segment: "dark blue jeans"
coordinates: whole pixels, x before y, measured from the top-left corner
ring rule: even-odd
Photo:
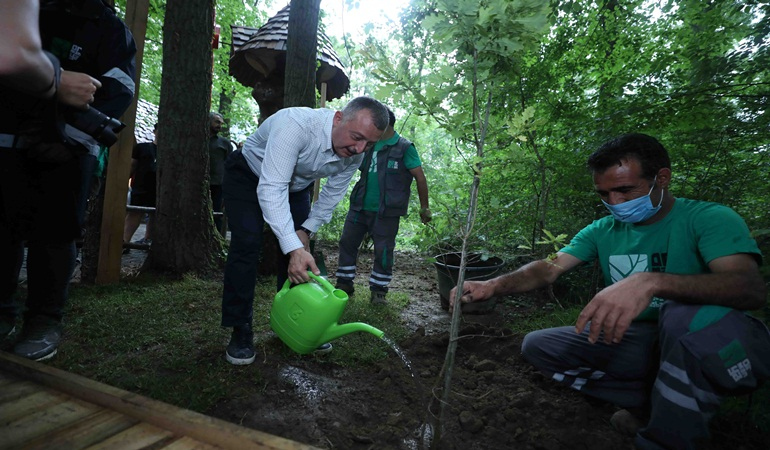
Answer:
[[[259,179],[251,170],[240,151],[234,151],[225,162],[225,174],[223,184],[223,196],[231,239],[224,275],[222,306],[222,326],[231,327],[251,322],[253,318],[253,305],[258,265],[262,250],[263,230],[265,223],[256,193]],[[296,231],[309,216],[311,186],[304,190],[289,194],[289,204]],[[277,269],[277,291],[281,288],[288,277],[288,256],[280,254],[275,262]]]

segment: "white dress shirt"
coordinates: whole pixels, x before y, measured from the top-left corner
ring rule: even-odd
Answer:
[[[303,246],[295,231],[290,211],[288,196],[289,192],[297,192],[306,188],[316,180],[328,177],[317,200],[312,206],[309,217],[302,226],[314,232],[330,221],[334,209],[346,194],[351,180],[363,159],[363,154],[341,159],[332,149],[331,132],[335,111],[328,109],[314,109],[303,107],[294,107],[280,110],[265,120],[255,133],[248,137],[243,147],[242,152],[250,168],[260,179],[256,194],[265,220],[270,226],[277,238],[284,255]]]

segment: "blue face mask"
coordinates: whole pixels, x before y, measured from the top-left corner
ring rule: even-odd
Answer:
[[[615,205],[611,205],[602,200],[606,208],[610,211],[614,218],[622,222],[629,223],[637,223],[645,221],[654,215],[660,210],[662,204],[663,194],[657,206],[653,206],[650,195],[655,186],[656,177],[647,195],[628,201]]]

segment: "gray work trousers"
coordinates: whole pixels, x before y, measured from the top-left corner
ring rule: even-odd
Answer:
[[[349,210],[339,243],[338,269],[335,275],[339,282],[352,284],[356,274],[356,268],[359,248],[366,234],[370,234],[373,240],[374,248],[373,268],[369,280],[369,284],[372,291],[388,292],[388,286],[392,278],[395,238],[399,228],[400,217],[379,217],[377,212]]]
[[[708,422],[718,410],[722,396],[747,393],[757,388],[764,379],[770,378],[770,332],[760,321],[739,311],[719,306],[688,305],[667,300],[661,308],[659,322],[634,322],[619,344],[607,345],[601,338],[595,345],[587,341],[588,327],[580,334],[576,334],[573,327],[562,327],[540,330],[527,334],[522,344],[522,355],[532,364],[552,379],[587,395],[608,401],[622,407],[650,408],[650,421],[637,435],[634,443],[638,449],[695,449],[709,437]]]

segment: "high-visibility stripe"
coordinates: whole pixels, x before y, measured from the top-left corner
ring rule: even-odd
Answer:
[[[664,398],[678,406],[695,412],[700,413],[700,409],[696,400],[691,397],[676,391],[668,386],[659,378],[655,381],[655,388],[660,394]]]
[[[705,391],[695,386],[694,386],[686,372],[682,369],[675,366],[669,362],[663,362],[660,367],[660,371],[667,374],[681,383],[687,386],[692,390],[694,398],[702,403],[719,404],[720,400],[719,396],[713,393]]]

